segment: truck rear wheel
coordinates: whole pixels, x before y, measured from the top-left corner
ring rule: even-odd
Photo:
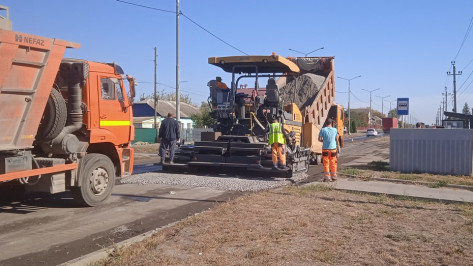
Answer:
[[[115,171],[114,166],[110,158],[102,154],[94,153],[90,153],[85,156],[80,163],[78,173],[79,177],[80,187],[76,187],[72,190],[74,198],[78,203],[84,206],[96,206],[106,200],[110,195],[115,182]]]
[[[50,95],[45,108],[36,136],[36,140],[41,141],[48,141],[53,139],[58,136],[64,127],[66,123],[67,117],[67,107],[64,99],[59,91],[53,88]]]
[[[23,198],[25,191],[25,187],[24,185],[19,183],[18,181],[14,180],[15,181],[11,181],[0,183],[0,202],[4,201],[19,200]]]

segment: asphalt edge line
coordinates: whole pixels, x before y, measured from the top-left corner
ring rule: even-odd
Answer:
[[[193,216],[188,216],[188,217],[163,226],[141,234],[131,238],[122,241],[93,252],[60,264],[57,266],[77,266],[90,265],[108,257],[115,249],[120,248],[125,248],[130,246],[135,243],[142,241],[152,236],[156,233],[166,228],[171,227],[182,221]],[[205,211],[198,213],[192,215],[196,216],[207,211],[206,209]]]
[[[367,181],[376,181],[387,182],[400,183],[407,184],[422,185],[430,187],[432,184],[433,185],[437,184],[437,182],[417,181],[406,180],[398,179],[380,178],[376,177],[369,177],[353,175],[341,173],[338,173],[339,175],[348,177],[362,179],[360,180]],[[473,191],[473,186],[464,185],[450,184],[446,184],[438,187],[431,187],[432,188],[454,188]]]

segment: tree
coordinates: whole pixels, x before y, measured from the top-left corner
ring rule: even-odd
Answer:
[[[157,100],[174,101],[176,101],[176,94],[173,92],[168,92],[166,93],[163,91],[159,92],[158,91],[156,95]],[[192,103],[191,97],[187,94],[181,94],[180,97],[180,102],[186,103],[194,106],[198,106],[196,104]],[[146,96],[144,94],[140,97],[140,101],[148,99],[153,99],[153,93]]]
[[[462,113],[467,115],[471,115],[471,112],[469,106],[467,102],[465,102],[465,104],[463,108]]]
[[[212,118],[210,114],[211,110],[207,102],[202,102],[201,105],[200,110],[200,114],[195,114],[191,116],[191,118],[194,123],[194,128],[214,127],[212,126],[217,123],[215,122],[217,121],[213,118]]]
[[[397,110],[398,109],[394,108],[390,110],[389,109],[388,116],[389,117],[393,117],[398,118]]]
[[[357,120],[353,120],[353,118],[351,122],[350,133],[357,133]]]

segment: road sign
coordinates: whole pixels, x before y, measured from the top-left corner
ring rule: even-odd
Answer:
[[[400,115],[408,115],[409,113],[409,98],[398,98],[397,101],[397,114]]]

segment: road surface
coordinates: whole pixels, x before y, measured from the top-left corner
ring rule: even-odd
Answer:
[[[113,244],[174,222],[208,209],[218,203],[230,200],[243,194],[242,192],[216,190],[208,187],[191,187],[151,184],[146,185],[126,184],[115,185],[110,199],[104,204],[98,207],[86,208],[77,207],[69,193],[62,193],[54,195],[44,194],[29,194],[23,200],[16,202],[0,202],[0,265],[54,265],[63,263]],[[365,138],[347,142],[339,161],[344,166],[363,164],[368,162],[387,159],[389,155],[389,138],[385,136],[371,138]],[[136,172],[145,172],[155,170],[155,166],[148,164],[156,161],[157,157],[153,155],[142,155],[137,158]],[[300,183],[312,182],[322,179],[322,166],[310,166],[308,173],[309,177]]]

